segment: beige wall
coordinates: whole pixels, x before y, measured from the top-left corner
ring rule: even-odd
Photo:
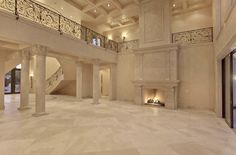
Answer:
[[[184,108],[205,109],[210,110],[214,110],[214,62],[214,55],[213,44],[207,42],[207,44],[187,46],[182,46],[179,55],[179,77],[180,81],[179,96],[179,103],[180,107]]]
[[[92,64],[83,64],[83,71],[82,69],[83,73],[82,80],[83,80],[82,85],[83,94],[82,94],[84,98],[91,98],[93,93],[93,68]]]
[[[60,67],[60,64],[56,58],[50,57],[46,57],[46,79],[50,78]]]
[[[186,13],[172,16],[172,25],[171,30],[172,28],[172,33],[174,33],[192,30],[197,29],[205,28],[208,27],[212,27],[213,25],[212,7],[208,7],[206,8],[202,8],[202,9]],[[122,36],[125,35],[126,35],[126,41],[139,39],[139,25],[137,24],[138,25],[134,25],[109,31],[105,32],[104,35],[117,41],[120,42],[122,41]]]
[[[118,56],[117,73],[117,100],[132,101],[134,100],[134,87],[133,83],[134,77],[134,54],[132,53],[128,53],[124,54],[119,54]]]
[[[183,14],[173,16],[172,19],[172,33],[180,32],[197,29],[209,27],[212,27],[213,25],[212,12],[212,8],[208,7],[210,8],[205,8],[191,12]]]
[[[101,70],[100,71],[100,80],[101,84],[100,82],[101,90],[101,95],[104,96],[109,96],[109,92],[110,78],[110,70],[108,69],[103,69]]]
[[[127,37],[126,38],[125,42],[126,41],[135,40],[139,39],[139,27],[137,23],[136,25],[134,25],[118,29],[110,31],[105,32],[104,35],[111,39],[116,40],[114,41],[122,42],[123,40],[123,36]]]

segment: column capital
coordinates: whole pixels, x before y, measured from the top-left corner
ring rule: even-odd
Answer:
[[[100,65],[101,64],[101,60],[99,59],[93,59],[92,64],[95,65]]]
[[[30,48],[27,48],[20,50],[22,58],[29,59],[30,59],[31,53],[31,49]]]
[[[43,46],[39,45],[35,45],[31,47],[31,52],[33,52],[33,54],[41,56],[46,56],[48,51],[48,47]]]
[[[83,63],[83,61],[81,60],[75,60],[75,64],[78,65],[82,65]]]

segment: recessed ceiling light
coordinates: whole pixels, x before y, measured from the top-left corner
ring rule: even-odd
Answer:
[[[173,4],[174,9],[176,6],[176,4]]]
[[[109,3],[106,5],[109,7],[112,5]]]
[[[96,13],[97,11],[95,8],[94,12]]]

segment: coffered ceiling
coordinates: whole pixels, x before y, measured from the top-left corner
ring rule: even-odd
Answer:
[[[88,25],[94,25],[99,26],[104,28],[101,29],[107,30],[111,30],[128,26],[138,24],[139,18],[139,7],[142,0],[63,0],[67,3],[78,9],[81,12],[82,16],[82,22],[83,22]],[[212,0],[171,0],[172,13],[174,16],[186,13],[211,6],[212,2]]]
[[[86,16],[87,22],[94,22],[97,24],[103,24],[109,28],[112,29],[120,27],[122,27],[130,25],[137,24],[138,22],[139,16],[138,18],[140,0],[65,0],[65,1],[78,9]]]

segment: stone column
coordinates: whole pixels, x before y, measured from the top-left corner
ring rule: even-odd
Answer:
[[[112,100],[116,100],[116,91],[117,85],[116,81],[117,83],[116,79],[117,73],[116,64],[111,64],[110,67],[110,79],[109,94],[109,99]]]
[[[77,63],[76,61],[76,66],[77,64],[76,69],[76,96],[79,101],[82,101],[82,63],[78,61]]]
[[[46,60],[47,48],[42,46],[37,45],[32,48],[36,55],[36,61],[35,78],[35,96],[36,94],[35,113],[34,112],[33,116],[41,116],[46,114],[45,109],[45,96],[46,92],[45,88],[46,82]]]
[[[4,95],[5,79],[5,59],[3,54],[0,54],[0,110],[4,110],[5,106],[4,105]]]
[[[99,79],[99,75],[100,65],[98,61],[97,61],[93,63],[93,102],[94,104],[98,104],[99,103],[100,93],[100,89],[99,84],[100,86],[99,82],[100,83]]]
[[[29,106],[29,92],[30,86],[29,75],[30,59],[30,54],[29,49],[26,49],[22,51],[22,55],[21,68],[21,84],[20,101],[20,108],[19,106],[18,110],[23,110],[31,108]]]

